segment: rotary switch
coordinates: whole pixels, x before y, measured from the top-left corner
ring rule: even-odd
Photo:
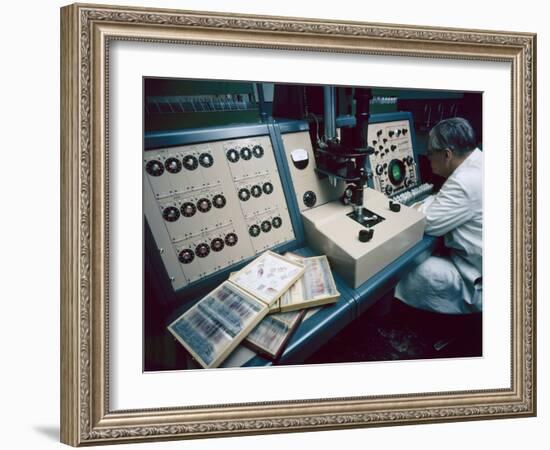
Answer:
[[[272,193],[274,188],[271,182],[265,182],[262,187],[263,192],[268,195]]]
[[[225,244],[229,246],[233,246],[237,244],[238,240],[238,236],[234,233],[230,233],[225,236]]]
[[[221,251],[224,247],[225,245],[223,239],[219,238],[216,238],[211,241],[210,246],[212,250],[212,251],[217,252]]]
[[[188,170],[195,170],[198,166],[198,161],[196,157],[192,155],[186,155],[183,159],[183,163],[184,167]]]
[[[261,158],[264,154],[264,150],[262,146],[260,145],[255,145],[252,150],[253,155],[257,158]]]
[[[211,154],[207,153],[202,153],[199,157],[199,161],[202,167],[203,167],[207,168],[212,166],[214,161],[213,157]]]
[[[252,157],[252,152],[249,147],[242,147],[240,151],[240,155],[243,160],[250,160]]]
[[[196,212],[196,208],[194,204],[190,202],[185,202],[181,207],[181,214],[185,217],[192,217]]]
[[[262,192],[262,190],[260,186],[258,185],[253,185],[250,190],[253,197],[257,198],[261,196]]]
[[[393,190],[392,186],[388,185],[386,185],[385,190],[386,195],[392,195],[390,194],[394,191]]]
[[[250,191],[246,188],[241,188],[238,193],[239,199],[242,201],[246,201],[250,199]]]
[[[195,253],[198,257],[203,258],[209,255],[210,251],[208,244],[204,243],[200,243],[195,249]]]
[[[255,224],[249,227],[249,234],[253,237],[257,237],[260,233],[260,227],[257,225]]]
[[[230,162],[235,163],[239,160],[239,152],[235,149],[229,149],[226,154],[227,158]]]
[[[180,216],[180,211],[175,207],[171,206],[164,209],[162,214],[164,219],[169,222],[172,222],[177,221]]]
[[[208,212],[211,209],[212,205],[212,204],[210,200],[206,198],[201,198],[197,203],[197,207],[199,210],[200,211],[204,213]]]
[[[282,223],[282,219],[281,218],[277,216],[272,219],[272,223],[273,227],[277,229],[281,227]]]
[[[266,220],[261,223],[261,228],[264,233],[266,233],[270,231],[272,226],[270,221],[268,220]]]
[[[219,209],[224,207],[226,204],[226,199],[222,194],[218,194],[214,196],[212,200],[213,206]]]
[[[184,264],[188,264],[192,262],[194,259],[194,254],[192,250],[190,249],[184,249],[179,253],[178,258],[180,262]]]
[[[173,157],[169,157],[165,162],[165,167],[167,171],[173,174],[180,172],[182,168],[182,164],[179,159]]]
[[[382,164],[378,164],[376,167],[376,174],[378,175],[382,175],[384,168]]]
[[[164,172],[164,167],[162,163],[160,161],[156,160],[151,160],[147,162],[146,166],[146,170],[149,175],[154,176],[159,176],[163,174]]]

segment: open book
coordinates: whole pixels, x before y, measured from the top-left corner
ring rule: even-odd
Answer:
[[[301,277],[304,272],[304,266],[296,261],[287,259],[269,250],[261,255],[204,297],[192,307],[169,325],[168,329],[174,336],[204,368],[218,367],[233,350],[260,322],[268,313],[271,306]]]

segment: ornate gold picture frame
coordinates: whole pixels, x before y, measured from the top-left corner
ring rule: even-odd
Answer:
[[[536,103],[536,38],[534,34],[392,25],[352,22],[344,23],[322,20],[100,6],[78,4],[61,8],[61,409],[61,441],[73,446],[169,439],[188,439],[223,436],[466,420],[532,416],[536,414],[536,209]],[[511,67],[511,217],[511,385],[507,388],[343,398],[334,398],[206,405],[183,405],[150,409],[114,410],[110,405],[109,366],[109,185],[109,49],[114,41],[154,42],[160,44],[204,45],[264,49],[458,60],[507,62]]]

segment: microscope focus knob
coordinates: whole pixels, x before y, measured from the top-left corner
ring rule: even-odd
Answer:
[[[367,242],[371,240],[373,236],[374,232],[375,231],[371,228],[372,229],[363,229],[359,231],[359,235],[358,237],[361,242]]]
[[[311,191],[308,191],[304,193],[303,198],[303,203],[308,207],[312,207],[316,204],[317,198],[315,192]]]
[[[392,201],[393,200],[390,200],[389,205],[390,210],[393,212],[399,212],[400,210],[400,204]]]

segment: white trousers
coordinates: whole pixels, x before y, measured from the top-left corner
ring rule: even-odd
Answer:
[[[456,267],[448,258],[437,256],[431,256],[401,279],[395,289],[395,297],[413,307],[434,312],[448,314],[464,314],[474,312],[478,310],[475,306],[469,304],[465,299],[471,297],[467,291],[467,287]],[[482,302],[476,300],[475,305]]]

